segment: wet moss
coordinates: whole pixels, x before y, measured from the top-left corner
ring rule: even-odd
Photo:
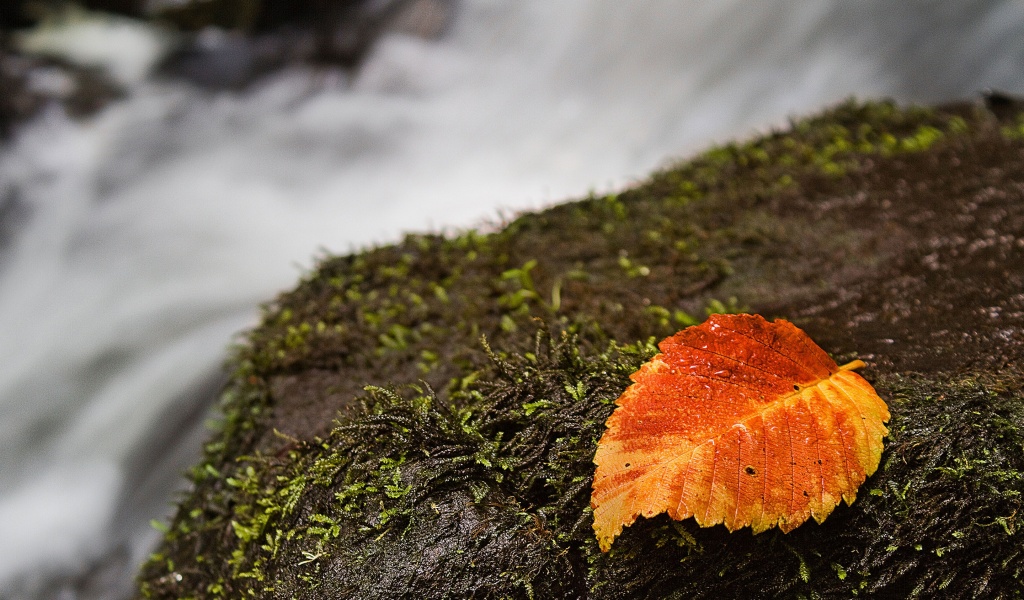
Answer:
[[[986,110],[968,105],[931,109],[849,103],[775,134],[714,149],[618,194],[592,197],[455,236],[409,235],[402,242],[343,257],[326,256],[296,287],[265,308],[263,322],[234,353],[235,372],[224,396],[223,426],[192,475],[194,487],[140,578],[144,597],[462,598],[643,597],[1020,597],[1023,562],[1019,549],[1024,448],[1020,369],[1024,326],[1024,177],[1021,144]],[[638,522],[603,555],[593,539],[589,501],[595,444],[630,373],[655,352],[653,342],[712,313],[743,310],[793,319],[839,360],[860,356],[894,414],[882,468],[862,487],[855,505],[839,507],[825,523],[756,535],[658,518]]]

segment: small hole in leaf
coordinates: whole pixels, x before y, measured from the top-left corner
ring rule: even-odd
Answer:
[[[799,391],[800,390],[800,386],[798,384],[794,384],[793,387],[793,388],[795,391]]]
[[[624,466],[626,467],[624,468],[627,468],[631,466],[631,463],[626,462]]]
[[[747,466],[745,469],[746,474],[751,475],[751,476],[756,475],[757,472],[755,468],[751,466]]]

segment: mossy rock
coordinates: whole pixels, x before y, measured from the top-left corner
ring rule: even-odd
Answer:
[[[850,102],[781,132],[714,149],[616,195],[593,197],[519,217],[489,233],[467,232],[455,237],[420,235],[352,256],[324,258],[296,289],[277,298],[234,356],[234,375],[223,397],[224,421],[158,551],[141,571],[141,596],[153,598],[221,597],[302,598],[828,598],[867,597],[1020,598],[1024,593],[1024,410],[1021,361],[1024,342],[1024,134],[1019,121],[967,104],[930,109]],[[810,522],[789,533],[705,528],[660,516],[628,526],[607,554],[597,549],[589,503],[595,445],[630,374],[657,351],[654,342],[713,313],[743,310],[792,320],[840,362],[859,357],[869,364],[862,372],[890,405],[892,418],[881,465],[850,506],[842,505],[822,524]]]

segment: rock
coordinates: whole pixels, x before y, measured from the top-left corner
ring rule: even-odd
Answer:
[[[25,65],[27,61],[13,54],[7,49],[5,44],[0,43],[0,87],[5,91],[0,96],[0,140],[8,137],[12,132],[16,124],[36,114],[43,102],[40,95],[32,93],[27,84],[28,70]]]
[[[25,56],[9,48],[0,41],[0,89],[4,90],[0,97],[0,141],[12,135],[18,125],[34,116],[47,104],[59,104],[70,115],[77,118],[87,117],[95,113],[112,101],[123,97],[125,92],[122,86],[99,68],[88,66],[77,66],[55,58]]]
[[[15,47],[25,55],[52,59],[62,64],[71,65],[80,69],[97,69],[125,88],[143,81],[174,44],[173,37],[167,31],[128,17],[88,11],[70,5],[66,8],[49,13],[35,28],[16,32],[13,37]]]
[[[161,19],[169,21],[190,34],[187,42],[167,59],[159,71],[164,75],[186,79],[208,89],[240,89],[268,73],[293,64],[334,65],[353,71],[359,67],[378,38],[389,33],[400,33],[425,38],[436,38],[443,34],[454,17],[455,6],[453,0],[387,0],[380,2],[361,0],[333,1],[311,0],[295,3],[217,1],[194,2],[172,6],[157,13]],[[240,10],[239,5],[250,6],[249,10]]]
[[[0,141],[10,136],[17,125],[36,115],[46,104],[59,104],[73,117],[89,117],[126,93],[155,69],[160,76],[186,80],[209,90],[242,89],[266,75],[293,64],[333,65],[356,70],[379,37],[392,32],[432,39],[444,34],[455,16],[455,0],[307,0],[300,2],[245,0],[209,0],[154,2],[131,0],[89,0],[76,5],[16,2],[0,6],[0,105]]]
[[[15,28],[26,27],[32,24],[34,21],[28,6],[29,3],[23,0],[16,0],[0,4],[0,30],[7,30]]]
[[[17,187],[9,184],[0,189],[0,257],[3,257],[11,242],[12,238],[29,216],[29,208],[23,200]]]
[[[206,89],[242,89],[265,75],[290,64],[299,64],[306,61],[314,52],[314,39],[309,33],[296,29],[284,29],[268,34],[247,35],[241,32],[209,28],[194,34],[189,42],[170,55],[159,68],[160,75],[177,79],[184,79]]]
[[[411,235],[398,244],[322,261],[299,285],[267,306],[262,323],[237,352],[223,402],[225,417],[163,542],[139,576],[143,597],[390,598],[908,597],[1019,598],[1024,574],[1024,402],[1024,119],[966,103],[930,109],[850,102],[781,132],[711,150],[618,194],[589,198],[520,217],[489,234],[469,231],[457,236]],[[589,501],[595,444],[630,374],[656,351],[654,342],[711,313],[741,310],[791,319],[840,362],[863,358],[865,375],[891,407],[892,418],[881,465],[850,506],[842,505],[823,523],[806,523],[788,534],[698,528],[692,520],[640,519],[601,554],[593,534]]]

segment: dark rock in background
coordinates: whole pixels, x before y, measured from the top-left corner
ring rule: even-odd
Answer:
[[[180,50],[169,57],[160,70],[163,74],[187,79],[207,88],[239,88],[270,72],[290,64],[332,65],[356,70],[376,40],[384,33],[398,31],[425,38],[435,38],[443,34],[454,16],[455,0],[387,0],[379,3],[362,0],[335,1],[318,0],[297,3],[264,2],[257,8],[243,10],[215,2],[192,3],[183,8],[158,13],[158,18],[170,22],[183,31],[192,32]]]
[[[7,137],[16,123],[22,122],[36,113],[45,100],[40,95],[33,93],[25,87],[30,67],[29,60],[11,52],[0,39],[0,87],[4,91],[0,96],[0,139]]]
[[[86,117],[93,114],[114,100],[123,97],[124,89],[101,69],[73,65],[58,59],[25,56],[13,50],[0,31],[0,88],[3,92],[0,96],[0,140],[11,134],[16,125],[34,116],[45,106],[52,103],[60,104],[70,116],[77,118]]]
[[[339,67],[356,70],[377,39],[386,32],[400,32],[429,39],[442,35],[454,17],[457,0],[309,0],[298,2],[248,0],[201,0],[152,8],[145,2],[129,0],[89,0],[80,4],[91,10],[148,20],[178,33],[176,47],[156,69],[160,76],[188,80],[205,89],[241,89],[264,76],[290,65],[302,64]],[[0,139],[9,136],[14,126],[38,113],[47,103],[61,104],[73,117],[88,117],[125,93],[121,86],[100,69],[76,66],[60,58],[24,56],[15,49],[12,32],[39,24],[48,15],[60,14],[66,4],[58,2],[23,1],[3,4],[0,8],[0,127]]]
[[[15,232],[28,215],[28,209],[23,202],[18,188],[12,185],[0,188],[0,257],[4,256],[3,251],[7,248],[10,238]]]

